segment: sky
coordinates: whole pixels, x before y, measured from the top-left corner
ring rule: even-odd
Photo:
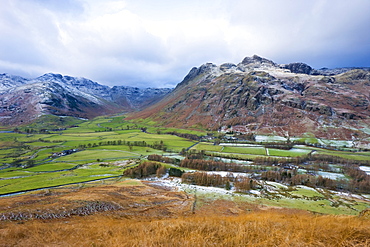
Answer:
[[[364,0],[188,0],[62,0],[0,0],[0,72],[32,78],[51,72],[60,74],[87,78],[109,86],[120,85],[140,87],[173,87],[183,79],[192,67],[197,67],[208,62],[219,64],[229,62],[237,64],[246,56],[259,55],[280,64],[295,62],[305,62],[314,68],[359,67],[370,67],[370,0]]]

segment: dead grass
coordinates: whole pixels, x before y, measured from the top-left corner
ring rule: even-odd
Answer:
[[[108,202],[120,207],[112,210],[99,211],[83,216],[75,214],[57,219],[35,219],[11,221],[0,221],[0,247],[17,246],[144,246],[274,246],[370,246],[370,221],[367,217],[349,216],[333,216],[317,215],[304,211],[289,209],[270,208],[262,210],[257,206],[242,202],[235,202],[220,200],[198,200],[196,212],[192,215],[192,206],[194,198],[181,192],[176,192],[144,182],[125,181],[119,183],[83,188],[67,188],[8,198],[0,198],[0,213],[19,212],[46,212],[56,214],[62,210],[72,212],[78,208],[94,205],[98,202]]]
[[[0,246],[146,246],[277,246],[370,246],[370,222],[357,217],[349,216],[318,216],[297,212],[261,211],[237,216],[192,216],[176,218],[155,220],[148,218],[128,219],[110,214],[105,214],[83,217],[76,217],[65,220],[41,221],[34,220],[19,224],[12,222],[6,222],[0,226]]]

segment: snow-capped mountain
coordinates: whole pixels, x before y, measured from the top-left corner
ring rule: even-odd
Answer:
[[[16,87],[27,83],[31,80],[18,76],[16,76],[5,73],[1,74],[0,75],[0,91],[4,90],[14,87]]]
[[[368,130],[370,125],[370,68],[360,69],[313,70],[310,66],[303,63],[293,63],[285,65],[277,64],[270,60],[256,56],[248,57],[238,64],[227,63],[219,65],[211,63],[204,64],[199,67],[194,67],[177,87],[161,101],[137,113],[132,114],[129,118],[144,118],[149,117],[155,121],[161,122],[165,126],[199,126],[213,130],[219,130],[235,126],[247,133],[275,133],[281,135],[295,135],[300,136],[304,133],[314,133],[320,136],[334,138],[356,138],[360,136],[369,134]]]
[[[171,91],[171,89],[154,89],[150,88],[146,89],[142,89],[130,87],[111,87],[103,85],[85,78],[66,76],[49,73],[33,79],[28,79],[7,74],[0,74],[0,124],[8,124],[15,125],[29,122],[41,115],[46,114],[63,115],[89,118],[101,115],[116,113],[124,111],[127,112],[141,109],[146,106],[157,101],[163,96]]]

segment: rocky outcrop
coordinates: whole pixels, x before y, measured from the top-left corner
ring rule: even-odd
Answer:
[[[254,55],[251,57],[246,57],[242,60],[241,64],[245,65],[254,64],[259,64],[259,65],[263,64],[267,64],[272,66],[276,66],[276,64],[272,61],[265,58],[259,57],[261,56]]]
[[[293,73],[302,74],[311,74],[311,73],[313,69],[308,65],[304,63],[289,63],[291,64],[284,65],[283,68],[288,69]]]
[[[182,82],[181,82],[177,85],[175,89],[179,88],[186,85],[191,81],[195,80],[197,78],[202,76],[203,75],[210,75],[214,68],[215,70],[217,67],[215,64],[211,63],[207,63],[202,65],[199,68],[195,67],[193,67],[190,71],[185,77]]]

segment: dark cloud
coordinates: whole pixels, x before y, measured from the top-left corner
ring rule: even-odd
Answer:
[[[273,60],[278,63],[305,62],[316,68],[329,67],[370,66],[370,33],[368,27],[370,20],[370,2],[366,0],[337,1],[317,0],[307,1],[285,0],[268,1],[264,0],[238,0],[234,1],[206,0],[173,1],[167,0],[152,1],[146,0],[109,1],[91,0],[28,0],[2,0],[0,14],[0,71],[15,73],[19,75],[36,76],[49,72],[54,72],[76,76],[83,76],[109,85],[156,86],[174,86],[181,81],[191,68],[207,62],[221,63],[228,62],[238,63],[246,56],[257,54]]]

